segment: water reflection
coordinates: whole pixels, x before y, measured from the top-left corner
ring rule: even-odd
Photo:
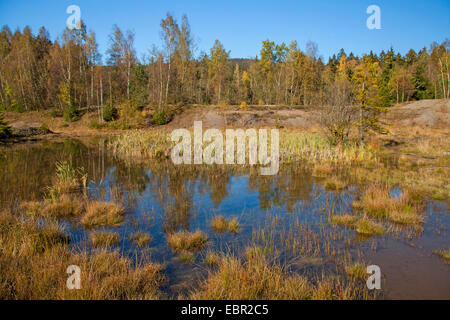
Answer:
[[[351,229],[333,226],[329,222],[329,215],[352,211],[351,203],[358,190],[351,186],[340,192],[327,192],[323,186],[323,181],[312,176],[310,167],[306,165],[282,166],[277,176],[262,176],[257,168],[234,166],[175,166],[169,162],[144,163],[115,158],[107,152],[105,139],[98,138],[86,141],[70,140],[43,141],[0,148],[0,204],[2,208],[14,208],[19,201],[41,199],[48,185],[52,184],[55,173],[55,162],[65,160],[70,161],[74,167],[83,167],[89,175],[89,197],[95,199],[120,201],[127,207],[126,221],[121,227],[111,228],[121,235],[121,241],[117,248],[129,256],[151,253],[151,258],[165,264],[171,283],[169,290],[176,294],[181,280],[196,278],[203,272],[196,264],[188,265],[181,263],[167,245],[167,234],[181,229],[193,231],[200,229],[207,233],[210,239],[209,249],[237,252],[249,244],[259,244],[277,250],[279,259],[289,262],[292,269],[314,269],[318,273],[322,272],[330,260],[353,255],[360,255],[391,246],[392,239],[386,236],[381,237],[361,238]],[[416,243],[427,248],[427,254],[450,239],[446,231],[449,225],[449,216],[435,213],[447,212],[446,204],[438,204],[427,208],[427,223],[423,233],[413,235]],[[211,230],[210,220],[218,213],[226,217],[237,217],[241,226],[241,232],[237,234],[216,234]],[[129,239],[130,234],[138,231],[150,233],[153,240],[147,249],[137,248]],[[76,221],[67,224],[75,246],[86,243],[87,234]],[[426,259],[428,268],[433,268],[445,278],[449,274],[441,269],[439,260],[433,260],[430,253]],[[412,234],[401,229],[394,237],[402,243],[410,243]],[[399,270],[408,261],[398,261]],[[436,233],[436,224],[445,230]],[[195,262],[201,263],[201,253]],[[377,259],[383,262],[383,256],[377,255]],[[319,268],[317,261],[322,261]]]

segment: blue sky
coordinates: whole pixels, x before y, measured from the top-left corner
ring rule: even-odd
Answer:
[[[197,53],[202,51],[209,52],[216,38],[222,42],[227,50],[231,50],[231,57],[251,58],[259,54],[262,40],[269,39],[278,43],[297,40],[302,49],[310,39],[318,44],[320,56],[327,58],[341,48],[359,54],[371,51],[379,52],[392,46],[404,54],[411,48],[416,50],[429,45],[434,41],[441,42],[450,36],[450,0],[431,0],[425,1],[409,0],[369,0],[350,1],[302,0],[255,1],[245,0],[208,1],[202,0],[165,0],[161,1],[147,0],[41,0],[37,1],[23,0],[0,0],[0,25],[9,25],[12,31],[19,27],[30,26],[35,33],[41,25],[45,26],[53,39],[62,34],[68,16],[65,9],[71,4],[81,7],[82,17],[88,28],[96,32],[101,52],[105,51],[108,45],[108,37],[115,23],[123,30],[132,29],[136,34],[135,44],[139,57],[154,45],[161,46],[160,22],[168,11],[180,20],[183,13],[188,15],[194,37],[198,48]],[[374,4],[381,8],[381,30],[370,30],[366,27],[367,7]]]

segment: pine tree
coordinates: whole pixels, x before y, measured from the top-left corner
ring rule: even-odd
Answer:
[[[379,120],[379,114],[387,110],[381,106],[381,100],[379,95],[378,86],[380,74],[379,63],[369,56],[365,56],[362,62],[355,70],[352,80],[353,88],[355,96],[355,100],[360,109],[359,116],[360,138],[361,145],[365,140],[365,135],[367,131],[372,130],[380,132],[384,131]]]

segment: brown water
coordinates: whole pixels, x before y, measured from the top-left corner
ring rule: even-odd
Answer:
[[[131,257],[150,256],[153,261],[163,263],[170,281],[165,290],[171,298],[192,289],[206,274],[206,267],[203,262],[205,250],[211,249],[240,255],[248,245],[258,245],[270,248],[277,260],[293,271],[312,277],[322,274],[343,273],[341,261],[350,259],[380,266],[383,280],[380,298],[393,299],[450,299],[450,266],[432,252],[448,247],[450,220],[446,203],[426,201],[424,231],[385,224],[392,231],[383,236],[362,238],[349,229],[329,224],[329,215],[352,211],[351,203],[358,193],[358,187],[351,185],[340,192],[329,192],[323,187],[324,181],[313,177],[309,166],[302,164],[282,166],[278,175],[273,177],[262,177],[256,169],[234,166],[211,167],[203,166],[186,166],[176,167],[168,163],[155,162],[143,163],[120,160],[110,155],[105,148],[105,141],[100,138],[82,142],[77,140],[45,141],[0,147],[0,207],[14,210],[20,201],[41,199],[55,175],[55,162],[63,160],[70,160],[74,167],[84,167],[89,175],[89,198],[122,201],[127,207],[126,222],[120,227],[104,229],[119,232],[122,242],[114,248]],[[194,263],[183,263],[167,245],[167,233],[182,229],[203,231],[209,236],[208,248],[197,254]],[[239,219],[241,230],[238,234],[216,234],[211,227],[211,219],[218,214]],[[64,222],[74,248],[88,247],[88,232],[76,220]],[[129,241],[129,234],[138,231],[150,233],[154,240],[145,248],[139,248]]]

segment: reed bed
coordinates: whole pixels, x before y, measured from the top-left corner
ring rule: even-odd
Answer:
[[[56,222],[49,220],[44,223],[33,217],[22,218],[7,212],[1,212],[0,217],[0,249],[1,253],[0,258],[0,299],[13,300],[117,300],[156,299],[164,297],[159,287],[166,282],[160,265],[144,261],[131,261],[123,257],[116,251],[111,252],[104,250],[97,251],[91,254],[86,251],[74,252],[70,250],[68,237],[64,234],[64,229]],[[77,265],[81,270],[81,290],[69,290],[66,285],[68,277],[66,270],[70,265]]]
[[[284,129],[280,131],[280,161],[285,163],[301,161],[306,161],[314,163],[321,162],[334,162],[345,163],[356,162],[377,161],[377,156],[376,150],[368,146],[364,146],[360,147],[357,143],[349,143],[342,145],[334,145],[325,137],[319,134],[307,133]],[[171,148],[175,145],[170,140],[170,136],[166,131],[156,130],[148,131],[133,131],[125,133],[121,135],[109,142],[108,147],[115,155],[140,159],[149,159],[168,158],[170,154]]]
[[[190,299],[211,300],[310,300],[369,299],[370,295],[363,289],[337,277],[329,277],[317,280],[313,282],[301,275],[290,273],[278,264],[270,262],[264,254],[259,254],[261,251],[250,248],[246,258],[238,258],[230,254],[221,257],[217,270],[212,272],[199,288],[191,294]]]

